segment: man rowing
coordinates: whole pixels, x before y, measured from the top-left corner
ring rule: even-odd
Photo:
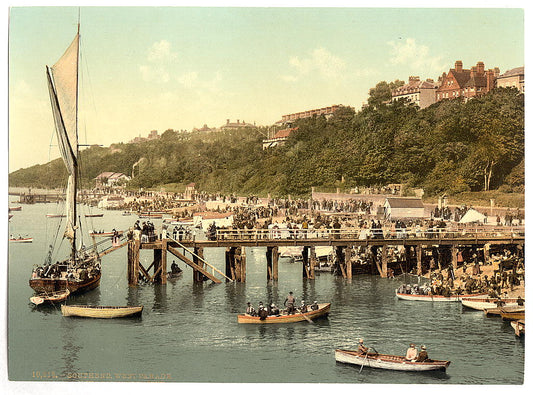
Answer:
[[[292,291],[290,291],[288,296],[287,297],[284,302],[284,306],[286,306],[287,310],[287,314],[294,314],[295,310],[295,304],[296,300],[294,296]]]

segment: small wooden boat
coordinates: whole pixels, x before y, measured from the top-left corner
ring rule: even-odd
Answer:
[[[163,217],[163,214],[165,214],[165,212],[157,212],[153,211],[155,212],[139,212],[138,215],[139,218],[148,218],[159,219]]]
[[[182,277],[183,271],[172,273],[174,272],[170,271],[168,272],[167,273],[167,279],[172,280],[174,280]]]
[[[405,360],[404,356],[399,356],[375,353],[376,354],[362,354],[355,350],[349,350],[335,349],[335,358],[338,362],[357,365],[364,367],[378,368],[382,369],[404,371],[445,371],[451,362],[450,361],[436,360],[430,360],[422,362],[412,362]]]
[[[67,216],[63,214],[62,214],[47,214],[46,217],[51,218],[63,218]]]
[[[11,238],[10,237],[9,242],[22,243],[32,243],[33,239],[34,238],[26,237],[19,237],[17,238]]]
[[[515,335],[519,337],[525,335],[525,320],[513,320],[515,321],[511,321],[510,323],[513,328],[515,332]]]
[[[488,295],[487,293],[468,294],[460,295],[442,296],[444,295],[432,295],[414,294],[400,293],[396,290],[396,295],[398,299],[416,301],[442,302],[455,302],[463,300],[465,298],[470,298],[472,299],[484,297]]]
[[[72,316],[90,318],[121,318],[139,316],[142,314],[143,306],[106,306],[84,305],[61,305],[61,311],[63,316]]]
[[[521,320],[525,320],[525,308],[523,311],[507,312],[502,312],[501,314],[501,318],[506,321]]]
[[[104,214],[85,214],[86,219],[87,218],[98,217],[103,217]]]
[[[15,207],[9,207],[9,211],[20,211],[22,210],[22,206],[19,206]]]
[[[303,313],[296,312],[293,314],[289,315],[285,313],[280,315],[272,316],[274,315],[269,316],[262,320],[257,316],[253,316],[246,314],[238,314],[238,323],[252,324],[273,323],[289,323],[305,321],[309,321],[314,319],[320,317],[326,316],[330,312],[331,303],[322,303],[318,305],[319,309],[315,310],[311,310],[309,305],[307,307],[309,312]]]
[[[502,299],[494,298],[462,298],[461,302],[463,306],[477,310],[492,309],[498,308],[496,302],[500,300],[505,303],[502,307],[508,308],[511,307],[518,307],[517,298],[500,298]]]
[[[89,233],[89,235],[92,237],[113,237],[115,232],[109,231],[111,232],[99,232],[94,231]],[[122,236],[123,232],[124,231],[117,231],[118,236]]]
[[[64,290],[55,292],[48,293],[44,292],[40,293],[32,297],[30,297],[30,301],[37,306],[38,305],[52,303],[56,303],[61,302],[67,299],[71,292],[67,289]]]
[[[525,307],[523,306],[511,307],[507,307],[503,307],[490,309],[485,309],[483,310],[486,316],[501,316],[501,318],[505,320],[514,319],[514,320],[521,319],[525,318]]]

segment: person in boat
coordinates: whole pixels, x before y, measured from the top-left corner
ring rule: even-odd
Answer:
[[[311,310],[318,310],[319,308],[317,301],[315,300],[311,306],[310,305]]]
[[[418,356],[418,351],[414,343],[411,343],[406,353],[405,359],[412,362],[416,361],[416,360]]]
[[[265,307],[262,302],[259,302],[258,311],[258,315],[260,319],[261,320],[265,320],[268,316],[268,312],[266,308]]]
[[[251,316],[256,316],[257,314],[255,309],[251,303],[249,302],[247,302],[247,306],[246,313],[247,314]]]
[[[182,272],[182,269],[177,265],[173,259],[171,266],[171,270],[172,274],[178,274]]]
[[[270,314],[273,315],[278,316],[280,315],[280,311],[278,307],[273,303],[272,303],[270,307]]]
[[[357,351],[362,354],[365,355],[368,353],[369,349],[369,348],[364,345],[364,342],[362,338],[360,338],[359,341],[359,343]]]
[[[416,359],[416,362],[424,362],[429,360],[426,348],[426,346],[422,345],[421,348],[421,350]]]
[[[307,313],[308,310],[304,300],[302,300],[299,309],[302,314],[305,313]]]
[[[520,306],[524,306],[524,301],[525,303],[524,299],[521,299],[523,298],[519,295],[517,299],[517,305]]]
[[[504,306],[505,305],[505,301],[503,300],[499,297],[498,297],[495,303],[496,305],[496,307],[500,308]]]
[[[284,306],[286,306],[287,310],[287,314],[294,314],[295,310],[295,304],[296,300],[293,295],[293,293],[291,290],[288,295],[284,302]]]

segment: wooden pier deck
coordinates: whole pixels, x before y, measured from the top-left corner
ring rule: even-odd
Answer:
[[[208,279],[216,283],[224,281],[233,281],[244,282],[246,278],[246,260],[245,247],[266,247],[267,281],[278,280],[279,247],[303,247],[303,262],[302,273],[305,278],[315,279],[314,269],[316,260],[315,247],[322,246],[332,246],[343,277],[352,278],[351,254],[355,247],[368,247],[375,256],[374,262],[381,277],[386,277],[390,258],[389,249],[400,245],[406,248],[416,261],[417,273],[422,274],[422,258],[425,250],[436,249],[439,262],[450,256],[453,267],[457,269],[457,253],[459,248],[472,246],[483,247],[495,245],[525,246],[525,231],[523,227],[476,227],[453,230],[438,230],[404,229],[393,233],[387,232],[383,234],[374,229],[372,234],[359,229],[291,230],[282,229],[236,230],[218,230],[212,240],[187,239],[177,240],[170,238],[148,242],[133,240],[128,241],[128,277],[130,285],[138,285],[139,275],[153,282],[166,283],[166,256],[167,252],[175,256],[193,269],[195,282]],[[225,273],[215,268],[203,259],[204,248],[226,248],[226,264]],[[139,250],[154,250],[154,262],[146,269],[139,262]],[[153,267],[153,274],[149,273]],[[188,253],[192,258],[187,257]]]

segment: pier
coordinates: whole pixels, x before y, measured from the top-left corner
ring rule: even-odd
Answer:
[[[209,279],[215,283],[228,282],[246,282],[246,247],[266,247],[267,281],[278,281],[279,249],[283,247],[302,247],[302,278],[315,279],[315,265],[317,260],[315,248],[321,246],[332,246],[335,264],[343,278],[351,279],[357,266],[352,263],[353,252],[363,247],[370,254],[373,267],[381,277],[387,277],[391,261],[391,251],[398,246],[404,246],[406,267],[401,270],[407,272],[416,266],[416,275],[423,275],[423,263],[430,255],[439,268],[452,265],[455,270],[458,266],[458,251],[465,248],[475,248],[483,251],[485,262],[489,257],[491,248],[497,246],[523,250],[525,239],[524,227],[491,227],[488,226],[453,230],[434,229],[430,231],[418,229],[404,229],[394,234],[376,234],[366,233],[364,229],[333,229],[317,230],[287,229],[218,230],[215,237],[211,240],[181,239],[167,238],[145,242],[132,237],[124,244],[128,244],[128,283],[133,286],[138,285],[140,276],[153,283],[167,284],[167,254],[171,254],[192,268],[194,281],[199,282]],[[225,248],[225,273],[204,260],[204,250],[208,248],[221,248]],[[153,250],[153,260],[149,267],[144,268],[139,259],[141,250]]]

